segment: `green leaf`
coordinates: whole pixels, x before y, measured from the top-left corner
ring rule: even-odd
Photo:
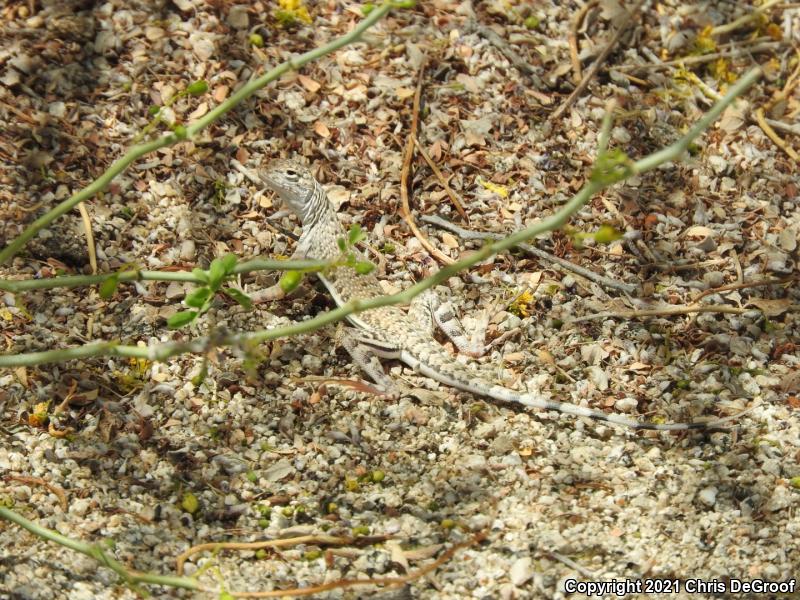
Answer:
[[[354,223],[350,228],[348,232],[348,246],[351,247],[355,246],[357,243],[365,239],[367,237],[362,230],[360,224]]]
[[[367,2],[366,4],[362,5],[361,9],[362,15],[366,17],[367,16],[375,9],[375,5],[371,2]]]
[[[192,269],[192,274],[198,279],[205,283],[209,281],[208,273],[204,270],[198,268]]]
[[[200,369],[196,375],[192,377],[191,382],[193,385],[198,386],[202,384],[208,374],[208,358],[204,356]]]
[[[617,240],[623,237],[623,234],[612,226],[604,223],[593,235],[596,242],[602,244],[607,244]]]
[[[256,47],[260,48],[264,46],[264,39],[259,33],[254,33],[249,36],[249,40],[250,44]]]
[[[609,185],[625,179],[633,174],[632,166],[632,162],[626,154],[621,149],[614,149],[608,151],[597,158],[594,168],[591,173],[590,178],[592,182],[607,184]]]
[[[346,251],[347,245],[344,239],[345,238],[339,238],[338,237],[337,242],[338,247],[343,254]]]
[[[184,302],[187,306],[200,309],[207,301],[212,296],[212,292],[210,288],[204,286],[196,289],[190,293],[185,297]]]
[[[181,124],[177,124],[173,126],[173,131],[175,135],[179,139],[186,139],[187,135],[187,130],[185,126]]]
[[[181,509],[188,513],[193,514],[197,512],[200,507],[198,498],[191,492],[186,492],[182,497],[180,505]]]
[[[226,275],[231,273],[235,267],[237,263],[238,257],[234,254],[230,253],[222,257],[221,261],[225,270]]]
[[[368,261],[358,261],[354,266],[356,273],[360,275],[365,275],[370,273],[374,270],[375,266],[372,262]]]
[[[252,308],[252,300],[245,294],[239,290],[234,288],[226,288],[221,289],[223,293],[230,297],[240,305],[249,310]]]
[[[208,90],[208,85],[206,81],[202,80],[198,80],[188,86],[186,90],[190,95],[195,96],[199,96],[205,94]]]
[[[217,258],[212,261],[208,271],[208,282],[210,287],[215,290],[218,289],[226,274],[225,266],[221,259]]]
[[[540,20],[535,16],[529,16],[523,21],[524,26],[528,29],[534,29],[538,28],[540,24]]]
[[[170,329],[177,329],[190,323],[197,317],[198,313],[197,311],[181,311],[174,314],[167,319],[167,324]]]
[[[148,112],[150,116],[154,116],[156,115],[160,112],[161,108],[160,106],[153,105],[148,108]]]
[[[296,289],[302,281],[303,275],[300,271],[286,271],[278,282],[282,290],[287,294]]]
[[[99,286],[99,294],[102,299],[107,300],[111,298],[115,293],[119,283],[119,276],[115,274],[103,281]]]

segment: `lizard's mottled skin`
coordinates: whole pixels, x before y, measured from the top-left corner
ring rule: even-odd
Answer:
[[[609,414],[572,404],[551,401],[533,394],[517,392],[494,383],[492,377],[482,365],[465,365],[455,360],[434,338],[431,331],[431,305],[423,295],[422,300],[414,303],[408,313],[395,306],[379,308],[347,317],[354,329],[348,333],[344,345],[352,355],[379,384],[390,385],[390,380],[383,372],[376,357],[397,358],[425,376],[458,389],[502,402],[590,418],[636,429],[667,430],[720,429],[721,421],[690,423],[661,423],[639,422],[617,414]],[[342,256],[337,241],[346,234],[326,193],[307,168],[293,161],[275,160],[258,173],[262,179],[302,221],[302,232],[293,258],[334,260]],[[375,275],[359,275],[350,267],[339,267],[319,277],[339,306],[353,299],[368,299],[384,293]]]

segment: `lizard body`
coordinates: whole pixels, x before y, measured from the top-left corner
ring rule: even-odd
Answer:
[[[454,388],[505,403],[585,417],[635,429],[665,430],[720,429],[720,422],[664,423],[641,422],[621,415],[607,413],[568,403],[553,401],[531,393],[518,392],[494,383],[492,375],[481,365],[465,365],[455,360],[433,337],[431,323],[435,320],[450,335],[446,328],[453,317],[447,314],[445,319],[436,319],[433,313],[432,291],[428,291],[415,299],[408,313],[396,306],[383,307],[348,316],[352,328],[343,340],[345,347],[366,372],[380,385],[391,387],[391,380],[382,370],[378,357],[399,359],[419,373]],[[293,258],[336,260],[342,255],[337,241],[347,236],[326,193],[307,168],[293,161],[275,160],[259,173],[260,177],[302,221],[302,232]],[[373,274],[359,275],[351,267],[336,267],[318,276],[339,306],[353,299],[366,299],[383,295],[379,280]],[[454,329],[457,336],[460,326]]]

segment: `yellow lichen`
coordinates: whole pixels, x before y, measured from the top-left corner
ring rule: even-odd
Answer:
[[[476,182],[483,187],[491,192],[495,193],[503,198],[507,198],[509,194],[509,191],[507,187],[502,185],[496,184],[492,182],[484,180],[482,177],[478,176]]]
[[[275,14],[276,19],[284,26],[289,26],[299,21],[306,24],[310,24],[312,20],[303,0],[278,0],[279,9]]]

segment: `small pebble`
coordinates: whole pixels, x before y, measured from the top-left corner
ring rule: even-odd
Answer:
[[[702,503],[710,507],[714,505],[716,501],[717,492],[718,492],[717,488],[713,486],[710,486],[703,489],[698,493],[698,497]]]
[[[522,585],[530,579],[534,574],[532,557],[527,556],[517,559],[511,566],[509,573],[509,578],[514,585],[518,587]]]

